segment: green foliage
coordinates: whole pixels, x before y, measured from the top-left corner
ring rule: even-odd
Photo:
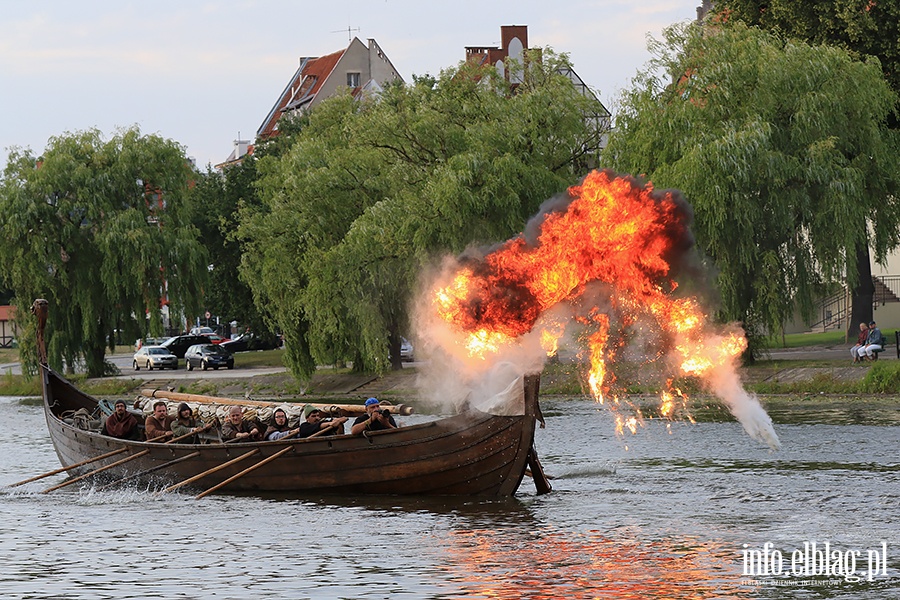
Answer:
[[[412,86],[389,85],[378,99],[356,100],[347,95],[329,99],[309,114],[283,153],[259,159],[261,207],[243,206],[239,231],[243,249],[242,276],[251,286],[257,306],[266,306],[286,340],[286,362],[297,376],[309,379],[317,364],[353,363],[354,369],[379,372],[399,367],[400,336],[409,334],[409,306],[421,269],[445,252],[459,253],[472,243],[495,243],[518,233],[544,200],[578,180],[598,142],[598,132],[584,116],[598,113],[598,106],[580,94],[559,71],[568,63],[547,50],[540,62],[531,54],[524,66],[525,80],[516,93],[492,70],[465,65],[443,72],[439,78],[416,78]]]
[[[750,335],[780,330],[798,305],[803,315],[810,318],[814,298],[827,285],[843,277],[856,278],[855,247],[871,242],[881,257],[900,242],[898,137],[884,125],[898,101],[875,62],[857,62],[841,49],[783,41],[770,34],[738,24],[703,28],[680,26],[667,29],[665,43],[657,44],[650,70],[636,78],[634,89],[627,93],[604,159],[620,171],[644,174],[658,186],[682,189],[695,211],[694,228],[700,249],[715,263],[724,319],[741,321]]]
[[[739,21],[771,31],[788,38],[797,39],[815,45],[825,44],[845,49],[854,58],[860,60],[877,59],[885,78],[895,93],[900,93],[900,3],[893,1],[847,0],[727,0],[715,2],[716,20]],[[867,321],[871,318],[874,289],[871,279],[871,254],[874,250],[876,262],[884,264],[889,247],[882,244],[858,243],[855,249],[848,250],[848,257],[855,254],[856,264],[848,269],[846,285],[852,291],[851,322]],[[896,111],[886,115],[887,126],[895,131],[900,129],[900,115]],[[849,336],[855,335],[855,327],[849,326]]]
[[[41,396],[41,383],[38,378],[19,375],[14,375],[10,372],[6,372],[0,379],[0,395],[5,396]]]
[[[191,214],[184,197],[192,174],[181,146],[154,135],[144,136],[136,128],[120,131],[107,142],[96,129],[52,138],[40,159],[15,148],[11,153],[0,187],[0,255],[3,282],[15,291],[23,364],[33,369],[36,357],[34,323],[28,309],[35,298],[46,298],[51,305],[47,329],[49,362],[58,370],[65,363],[70,372],[82,361],[91,376],[103,375],[105,350],[114,347],[117,338],[134,339],[152,331],[161,333],[163,297],[175,322],[186,312],[194,312],[206,269],[205,253],[190,222]]]
[[[564,363],[557,361],[547,364],[541,374],[541,395],[574,395],[585,396],[587,388],[582,366],[572,363]]]
[[[214,381],[210,380],[191,381],[188,385],[179,385],[178,390],[179,393],[185,393],[201,395],[216,395],[218,392],[218,386]]]
[[[777,347],[792,348],[811,346],[832,346],[846,343],[844,331],[829,331],[831,332],[813,333],[789,334],[785,335],[783,341],[781,337],[770,341],[769,347],[773,348]],[[851,341],[855,342],[855,338]]]
[[[18,348],[0,348],[0,364],[6,364],[15,362],[19,362],[20,358],[19,352]]]
[[[94,396],[122,396],[130,393],[142,384],[144,380],[136,379],[98,378],[88,379],[82,372],[67,377],[71,382],[84,392]],[[41,396],[41,383],[39,378],[26,375],[14,375],[6,372],[0,379],[0,396]]]
[[[273,349],[275,350],[255,351],[242,352],[235,354],[235,362],[236,366],[241,368],[250,367],[263,367],[284,366],[284,358],[285,350],[281,349]]]
[[[716,0],[715,8],[719,13],[726,14],[729,20],[741,20],[748,24],[771,30],[788,37],[804,40],[814,44],[825,44],[845,48],[859,58],[869,56],[878,57],[888,82],[895,91],[900,91],[900,10],[900,3],[892,1],[852,0],[832,0],[825,2],[818,0]]]
[[[843,380],[829,373],[818,373],[808,380],[790,381],[780,381],[776,379],[771,379],[760,383],[748,384],[746,387],[749,391],[760,394],[855,394],[863,391],[864,385],[859,381],[849,381]]]
[[[129,395],[138,388],[144,386],[144,380],[138,379],[93,378],[95,379],[87,379],[82,382],[76,382],[76,385],[83,391],[93,396],[102,397],[116,396],[120,397]]]
[[[891,393],[896,394],[900,389],[900,362],[890,361],[878,361],[871,366],[862,383],[864,392],[869,393]]]
[[[229,322],[235,320],[239,322],[240,330],[231,333],[241,333],[248,327],[258,336],[271,335],[267,315],[255,304],[250,286],[240,277],[242,250],[236,235],[239,209],[243,206],[259,206],[255,184],[257,176],[255,155],[246,155],[240,164],[228,166],[224,174],[211,170],[197,178],[196,184],[189,191],[190,202],[195,207],[194,222],[209,253],[210,262],[207,285],[203,289],[203,308]]]

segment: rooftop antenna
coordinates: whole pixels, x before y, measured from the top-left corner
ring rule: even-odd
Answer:
[[[356,32],[360,32],[360,27],[352,28],[349,25],[346,29],[347,35],[348,33],[348,42],[352,41],[352,36],[351,32],[355,31]],[[331,31],[331,33],[341,33],[345,30],[343,29],[339,30]]]

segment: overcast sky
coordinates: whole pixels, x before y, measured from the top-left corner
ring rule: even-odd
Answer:
[[[157,0],[152,2],[44,0],[37,2],[3,2],[0,23],[0,146],[4,166],[9,146],[29,147],[39,155],[52,135],[96,127],[108,138],[117,127],[137,124],[144,133],[155,133],[183,144],[200,167],[226,159],[237,136],[250,140],[296,69],[300,56],[321,56],[347,47],[349,35],[375,39],[407,82],[413,74],[434,74],[463,60],[466,46],[499,46],[501,25],[528,25],[529,45],[569,53],[577,72],[608,106],[647,60],[646,35],[658,38],[663,26],[694,19],[700,0],[564,0],[546,3],[532,0],[457,1],[397,0],[334,0],[318,2],[278,0],[189,1]]]

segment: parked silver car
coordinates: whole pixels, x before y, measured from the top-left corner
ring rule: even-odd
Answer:
[[[207,326],[196,326],[191,328],[190,334],[195,335],[211,335],[216,333],[215,330]]]
[[[401,338],[400,356],[402,361],[407,362],[414,360],[413,349],[413,345],[405,338]]]
[[[144,346],[135,353],[133,359],[133,368],[138,371],[142,367],[146,367],[148,370],[169,368],[174,370],[178,368],[178,358],[167,349],[159,346]]]

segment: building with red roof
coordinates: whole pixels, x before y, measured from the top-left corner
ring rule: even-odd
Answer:
[[[255,141],[259,142],[278,135],[278,121],[283,115],[297,111],[308,111],[325,99],[348,87],[354,95],[379,93],[385,84],[402,78],[380,46],[371,38],[366,45],[355,37],[345,49],[320,57],[300,57],[298,68],[257,130]],[[253,153],[253,142],[246,140],[235,140],[233,151],[224,162],[215,166],[219,169],[239,163],[244,156]]]
[[[386,83],[402,78],[387,56],[374,39],[369,39],[367,45],[355,37],[345,49],[320,57],[302,57],[298,68],[257,131],[257,140],[263,140],[278,134],[278,121],[284,114],[296,111],[308,111],[323,100],[333,95],[341,89],[350,88],[353,94],[372,93],[377,95]]]

